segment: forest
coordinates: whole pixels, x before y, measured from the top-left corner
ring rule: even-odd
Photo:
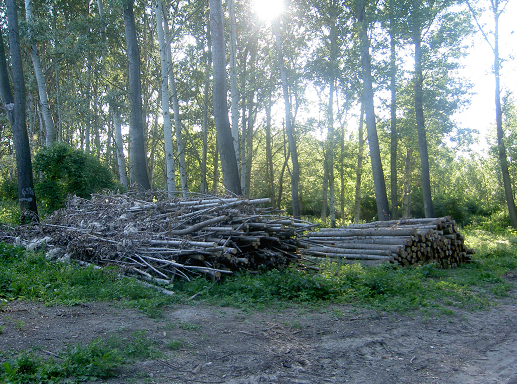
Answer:
[[[510,0],[330,0],[284,1],[282,12],[261,17],[253,1],[129,0],[95,1],[7,0],[0,5],[0,70],[2,107],[0,114],[0,222],[18,206],[17,216],[44,215],[63,206],[68,193],[84,197],[104,189],[123,191],[132,188],[166,191],[172,196],[227,194],[270,199],[271,205],[297,218],[308,216],[333,226],[354,222],[449,215],[462,224],[488,217],[517,228],[514,194],[517,172],[514,153],[517,148],[517,109],[500,70],[511,58],[499,53],[499,20]],[[464,76],[463,70],[472,37],[491,48],[495,114],[488,130],[486,150],[473,149],[479,133],[456,122],[456,116],[470,104],[472,81]]]

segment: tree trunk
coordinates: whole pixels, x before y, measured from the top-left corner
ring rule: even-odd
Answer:
[[[355,195],[354,204],[354,222],[359,223],[361,219],[361,184],[362,170],[364,155],[363,153],[364,151],[363,126],[364,122],[364,102],[362,102],[361,105],[359,125],[358,134],[359,137],[358,142],[358,153],[356,173]]]
[[[52,145],[56,139],[56,131],[49,105],[47,90],[45,79],[38,50],[36,44],[32,40],[30,50],[31,59],[33,64],[35,78],[37,85],[40,102],[41,111],[42,113],[45,126],[46,142],[45,141],[46,146]],[[25,0],[26,16],[27,23],[30,25],[34,24],[32,9],[32,0]]]
[[[285,124],[292,164],[291,181],[291,191],[293,214],[293,218],[300,219],[300,214],[299,182],[299,169],[298,156],[294,131],[294,127],[292,126],[291,111],[291,107],[287,74],[287,70],[284,61],[283,49],[279,31],[278,21],[275,26],[275,33],[277,46],[280,71],[282,86],[284,100],[285,114]]]
[[[11,91],[8,77],[3,38],[0,44],[0,76],[1,82],[0,86],[3,100],[12,128],[14,146],[16,154],[18,192],[21,214],[20,220],[21,224],[38,220],[38,214],[34,189],[30,147],[27,133],[26,120],[26,98],[18,23],[16,0],[6,0],[6,7],[12,68],[12,74],[14,90],[14,98]]]
[[[212,40],[213,74],[214,79],[213,92],[213,96],[214,114],[216,126],[218,143],[218,147],[220,155],[224,186],[228,191],[237,195],[241,195],[241,189],[237,161],[235,154],[228,115],[226,76],[226,65],[223,22],[222,5],[220,0],[210,0],[210,10],[211,20],[210,20]]]
[[[421,163],[421,174],[422,188],[424,204],[425,217],[435,217],[431,194],[430,175],[428,154],[423,105],[423,83],[422,62],[421,39],[421,32],[419,27],[414,33],[413,40],[415,47],[415,78],[414,89],[416,122]]]
[[[167,53],[167,58],[169,70],[169,80],[171,91],[171,96],[174,114],[174,122],[178,154],[180,179],[183,197],[188,197],[188,181],[185,154],[185,144],[183,139],[180,113],[178,96],[171,53],[169,41],[170,41],[169,36],[168,19],[167,14],[164,10],[163,14],[164,26],[164,36],[167,43],[166,47]]]
[[[380,221],[389,220],[390,216],[389,205],[387,197],[385,182],[381,159],[378,139],[376,125],[373,88],[371,70],[371,59],[369,49],[368,26],[368,21],[366,20],[364,0],[359,2],[357,19],[361,27],[360,35],[361,43],[361,61],[363,77],[365,117],[369,146],[376,201],[377,205],[378,217]]]
[[[391,125],[391,133],[390,137],[391,141],[390,150],[390,163],[391,171],[390,178],[391,186],[390,184],[391,194],[391,218],[395,220],[399,218],[398,211],[398,200],[397,169],[397,147],[398,143],[397,124],[397,118],[396,114],[397,108],[397,102],[396,95],[397,97],[396,82],[397,73],[396,54],[396,48],[395,33],[393,29],[393,16],[391,16],[390,21],[390,71],[391,69],[390,78],[390,86],[391,96],[390,109],[391,115],[390,119]]]
[[[411,170],[413,161],[412,150],[408,148],[406,152],[404,179],[403,195],[402,204],[402,217],[406,218],[411,217]]]
[[[207,27],[207,55],[206,62],[204,91],[203,106],[203,114],[202,137],[202,150],[201,173],[201,180],[200,193],[208,193],[207,174],[207,165],[208,143],[208,118],[209,100],[210,82],[211,64],[212,60],[211,55],[211,38],[209,24]],[[217,153],[217,147],[215,152]]]
[[[237,79],[237,36],[236,25],[235,4],[235,0],[228,0],[228,6],[230,22],[230,82],[231,104],[231,117],[232,115],[231,129],[236,159],[240,159],[239,146],[239,98],[240,98]],[[243,187],[245,183],[241,183],[241,187]],[[243,172],[242,165],[240,171]]]
[[[113,113],[113,121],[115,133],[115,140],[116,154],[119,176],[119,181],[123,186],[128,187],[128,181],[126,171],[126,166],[125,162],[123,141],[121,129],[121,121],[120,112],[118,107],[112,107]]]
[[[175,191],[175,169],[172,138],[172,129],[170,116],[169,95],[169,82],[167,46],[164,36],[162,10],[163,5],[161,0],[157,0],[155,4],[155,8],[157,27],[157,33],[160,52],[161,74],[161,97],[162,105],[163,127],[164,138],[165,160],[166,184],[166,189],[170,195]]]
[[[271,206],[276,207],[275,191],[274,184],[274,175],[273,160],[272,147],[271,124],[271,119],[272,97],[271,90],[268,95],[267,103],[265,108],[266,108],[266,166],[267,172],[266,170],[269,195],[271,199]]]
[[[137,40],[135,22],[133,10],[133,0],[124,0],[124,15],[125,35],[127,47],[130,101],[131,110],[130,137],[130,166],[134,177],[134,181],[139,189],[143,190],[147,190],[151,189],[147,169],[147,165],[142,107],[140,68],[140,57]]]
[[[502,174],[504,191],[511,224],[513,228],[517,228],[517,214],[508,167],[508,162],[506,152],[502,119],[502,114],[500,88],[500,70],[499,47],[499,21],[498,0],[496,0],[493,10],[494,14],[495,27],[494,38],[495,40],[493,49],[494,55],[495,96],[496,118],[496,123],[498,150],[498,155]]]

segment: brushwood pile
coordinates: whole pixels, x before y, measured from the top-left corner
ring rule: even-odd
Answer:
[[[70,196],[65,208],[57,211],[41,223],[15,228],[5,228],[0,231],[0,241],[22,245],[29,249],[46,247],[48,258],[62,260],[75,260],[82,264],[92,264],[98,267],[117,265],[126,274],[157,283],[169,283],[178,278],[190,279],[201,274],[216,279],[240,270],[255,271],[267,269],[282,269],[291,265],[315,269],[322,258],[374,264],[389,262],[404,266],[431,263],[447,268],[471,261],[472,250],[467,249],[456,224],[450,217],[427,219],[407,219],[363,224],[331,229],[325,228],[317,229],[315,224],[283,215],[268,207],[269,199],[247,199],[228,196],[194,195],[187,197],[171,197],[165,192],[130,192],[123,194],[95,194],[89,199]]]

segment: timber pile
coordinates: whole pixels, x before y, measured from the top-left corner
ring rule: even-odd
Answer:
[[[188,278],[201,274],[216,278],[237,270],[257,270],[261,268],[283,268],[299,259],[297,237],[299,232],[311,229],[314,225],[307,222],[277,215],[269,208],[260,207],[270,199],[245,199],[230,197],[203,196],[184,198],[170,198],[166,192],[150,192],[145,194],[135,192],[123,194],[98,194],[87,200],[75,196],[69,198],[66,208],[55,213],[43,223],[19,231],[12,237],[18,244],[27,245],[44,242],[50,250],[49,254],[58,259],[69,258],[99,266],[118,265],[127,273],[156,282],[170,282],[176,277]]]
[[[350,260],[360,260],[375,264],[385,262],[397,263],[404,266],[422,264],[435,263],[445,268],[456,267],[460,264],[471,262],[474,251],[465,247],[464,236],[459,233],[456,223],[449,217],[441,218],[415,219],[407,219],[359,224],[354,224],[338,229],[329,229],[323,228],[317,232],[310,232],[305,235],[305,243],[309,249],[302,250],[302,254],[311,257],[326,257]]]

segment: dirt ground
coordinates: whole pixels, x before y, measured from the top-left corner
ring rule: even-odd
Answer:
[[[332,306],[315,309],[297,306],[289,309],[246,312],[237,309],[208,306],[176,306],[165,311],[163,319],[152,319],[136,310],[121,308],[117,303],[95,303],[73,307],[45,307],[39,304],[24,302],[13,302],[3,307],[0,317],[0,350],[29,350],[36,346],[42,354],[52,355],[80,342],[84,345],[99,337],[131,335],[134,331],[146,330],[154,345],[164,352],[163,357],[126,366],[118,378],[109,380],[108,384],[123,383],[365,383],[371,384],[384,383],[459,383],[464,384],[517,383],[517,306],[514,294],[486,311],[471,312],[455,309],[455,314],[427,318],[419,312],[408,314],[389,314],[359,309],[349,306]],[[180,339],[185,342],[179,350],[173,350],[167,345]]]

